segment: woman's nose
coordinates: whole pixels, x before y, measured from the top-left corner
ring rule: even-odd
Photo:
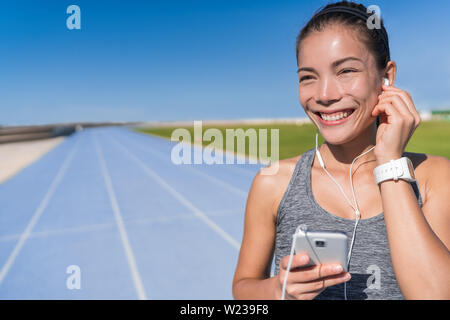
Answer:
[[[321,102],[324,104],[328,104],[332,101],[335,101],[340,99],[341,95],[340,91],[336,83],[332,79],[326,78],[319,81],[317,88],[315,100],[319,103]]]

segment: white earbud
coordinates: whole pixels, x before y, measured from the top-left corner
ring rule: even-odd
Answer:
[[[382,78],[384,79],[384,84],[385,86],[389,86],[390,85],[390,81],[386,78]]]

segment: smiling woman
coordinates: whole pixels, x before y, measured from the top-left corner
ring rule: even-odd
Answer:
[[[392,85],[395,79],[396,67],[395,62],[390,61],[388,38],[383,22],[380,18],[380,29],[368,29],[366,20],[357,15],[348,12],[347,8],[341,9],[330,14],[329,10],[336,7],[331,6],[319,13],[303,28],[298,37],[296,49],[299,79],[300,102],[304,107],[306,113],[317,126],[326,140],[331,142],[330,137],[341,138],[336,132],[337,126],[347,122],[353,115],[353,125],[363,120],[363,114],[367,120],[365,127],[375,119],[370,117],[370,108],[364,108],[364,105],[374,106],[381,91],[382,78],[386,77]],[[364,16],[365,8],[356,6],[356,12]],[[371,130],[375,130],[376,123],[370,126]]]
[[[348,299],[449,299],[450,237],[450,219],[449,188],[442,188],[442,182],[450,182],[450,161],[446,158],[417,153],[405,152],[405,147],[421,120],[409,93],[394,86],[396,75],[396,64],[390,57],[388,37],[382,20],[377,21],[379,28],[369,28],[368,23],[372,16],[364,5],[344,1],[327,5],[316,13],[301,31],[297,39],[296,53],[299,81],[299,102],[326,142],[296,157],[279,161],[277,174],[269,175],[257,174],[250,190],[246,207],[244,233],[233,285],[233,296],[238,299]],[[310,265],[311,258],[302,251],[294,253],[293,235],[298,226],[306,224],[312,230],[344,232],[347,236],[349,250],[344,267],[333,261]],[[272,277],[269,272],[275,256],[275,269]]]

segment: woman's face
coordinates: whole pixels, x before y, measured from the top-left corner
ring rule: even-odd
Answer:
[[[382,79],[374,58],[357,37],[355,31],[332,25],[321,32],[313,32],[301,41],[298,58],[299,94],[300,102],[309,118],[315,123],[325,140],[329,143],[339,145],[355,139],[365,129],[377,119],[370,114],[378,101],[378,96],[381,92]]]

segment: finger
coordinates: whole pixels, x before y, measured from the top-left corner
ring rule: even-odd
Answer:
[[[290,270],[292,270],[299,267],[306,266],[309,262],[309,257],[307,253],[298,253],[300,254],[295,254],[292,259]],[[281,259],[280,264],[280,269],[286,270],[289,262],[290,256],[286,256]]]
[[[409,140],[418,126],[420,122],[420,117],[418,114],[417,117],[418,119],[412,114],[403,99],[400,98],[399,95],[394,95],[396,96],[392,96],[383,98],[381,99],[386,102],[391,102],[394,108],[395,108],[402,114],[404,123],[409,129],[408,136],[407,140]]]
[[[291,301],[292,299],[299,300],[312,300],[316,298],[319,294],[325,290],[325,289],[315,291],[307,292],[303,292],[302,289],[295,288],[292,290],[292,294],[287,293],[290,298]]]
[[[393,85],[389,85],[387,86],[383,84],[382,87],[383,90],[390,91],[401,91],[403,90]]]
[[[398,94],[404,99],[411,111],[412,112],[414,113],[414,110],[417,114],[417,111],[414,105],[412,97],[410,93],[406,91],[401,89],[394,86],[383,86],[383,93],[391,93]]]
[[[351,277],[350,273],[346,272],[336,275],[329,276],[305,283],[293,283],[289,284],[286,288],[286,292],[291,296],[301,299],[306,299],[305,295],[309,294],[313,294],[317,295],[322,291],[329,287],[349,281]]]
[[[396,95],[391,95],[387,96],[388,95],[383,95],[380,95],[379,100],[381,102],[391,102],[401,114],[409,117],[413,119],[414,121],[414,118],[409,108],[405,102],[400,96]]]
[[[394,86],[388,86],[382,85],[382,88],[383,92],[388,92],[403,93],[412,100],[410,93],[404,90]]]
[[[417,109],[416,109],[411,96],[408,92],[401,90],[386,90],[388,91],[383,91],[381,95],[386,96],[393,95],[397,95],[401,97],[404,101],[412,113],[417,113]]]
[[[414,126],[409,124],[409,123],[413,124],[414,121],[412,115],[407,116],[400,113],[395,103],[386,101],[388,99],[384,99],[382,103],[381,103],[376,106],[377,110],[376,112],[381,114],[380,122],[380,126],[384,124],[390,124],[394,125],[397,129],[397,134],[400,138],[399,142],[400,141],[404,141],[404,145],[402,147],[403,151],[407,143],[415,130]],[[405,132],[405,127],[409,131]]]
[[[393,85],[389,85],[387,86],[383,84],[382,86],[382,90],[384,91],[403,92],[407,93],[406,91],[400,88]]]
[[[346,282],[350,280],[351,278],[351,274],[347,272],[343,272],[343,273],[336,275],[334,275],[323,278],[307,283],[303,283],[303,292],[311,292],[322,291],[327,288],[332,286]]]
[[[388,118],[389,116],[391,117],[397,113],[393,113],[392,104],[389,102],[382,101],[384,102],[379,102],[374,108],[372,111],[372,116],[376,117],[376,116],[385,114]]]
[[[401,116],[400,120],[406,124],[406,125],[410,127],[410,135],[412,132],[416,127],[416,120],[415,118],[403,100],[397,95],[394,96],[384,97],[380,98],[380,99],[383,103],[390,102],[392,106],[396,109]]]
[[[416,108],[415,107],[411,97],[408,93],[402,90],[395,91],[389,90],[391,91],[384,91],[379,97],[399,96],[404,102],[413,116],[415,121],[415,126],[417,127],[421,121],[421,118]]]
[[[404,126],[405,122],[404,116],[398,111],[396,106],[394,106],[392,102],[380,102],[376,107],[376,109],[375,114],[379,114],[380,116],[380,125],[383,124],[392,124],[399,127],[400,128]]]
[[[342,266],[338,264],[328,264],[326,265],[319,265],[305,268],[294,272],[291,278],[291,282],[300,282],[300,283],[313,281],[319,279],[330,276],[341,274],[343,270]]]

